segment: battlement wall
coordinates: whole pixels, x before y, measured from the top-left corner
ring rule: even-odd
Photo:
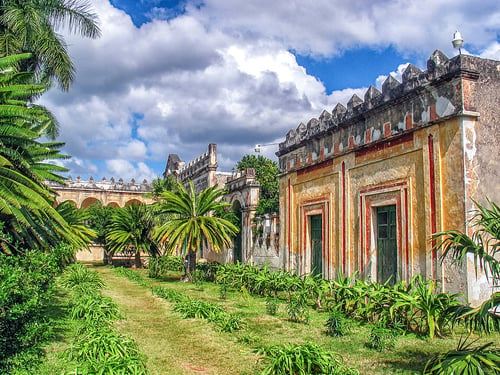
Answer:
[[[313,118],[306,124],[300,123],[296,129],[291,129],[286,136],[286,140],[279,145],[280,170],[283,172],[295,169],[342,154],[360,149],[395,136],[456,116],[464,115],[479,116],[478,109],[484,99],[477,95],[469,95],[477,90],[476,83],[480,77],[479,70],[483,76],[483,84],[488,78],[498,84],[498,62],[465,55],[460,55],[450,59],[437,49],[430,57],[427,63],[427,70],[422,71],[410,63],[403,74],[401,83],[390,75],[384,82],[381,91],[372,86],[366,92],[363,99],[356,95],[352,96],[346,107],[339,103],[333,109],[331,113],[325,110],[317,119]],[[493,104],[498,98],[490,97],[488,101]]]

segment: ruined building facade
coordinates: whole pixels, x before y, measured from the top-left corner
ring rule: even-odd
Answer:
[[[233,240],[233,246],[226,251],[216,253],[207,248],[203,249],[198,257],[221,263],[233,263],[238,261],[243,263],[262,264],[267,263],[278,268],[279,262],[279,223],[277,215],[266,215],[262,217],[256,217],[256,211],[259,201],[259,191],[260,185],[255,177],[255,171],[251,169],[230,173],[217,171],[217,151],[216,144],[211,143],[206,152],[186,164],[178,155],[174,154],[169,155],[163,177],[174,175],[178,181],[186,185],[192,180],[197,193],[208,187],[215,186],[226,189],[226,193],[223,199],[230,204],[230,208],[235,212],[239,219],[241,230]]]
[[[461,268],[441,262],[430,238],[433,233],[445,230],[456,229],[470,233],[470,213],[474,208],[473,200],[484,204],[487,198],[500,202],[500,62],[462,55],[449,59],[440,51],[435,51],[428,60],[426,72],[411,65],[407,67],[400,83],[390,75],[383,84],[381,92],[373,87],[369,88],[362,99],[354,94],[345,107],[338,103],[331,113],[324,111],[320,117],[289,131],[278,152],[280,168],[280,244],[283,266],[301,273],[315,272],[332,279],[340,273],[351,275],[358,271],[361,277],[383,282],[390,278],[394,281],[409,280],[415,273],[438,280],[445,291],[465,292],[473,303],[492,293],[487,283],[476,280],[472,262]]]

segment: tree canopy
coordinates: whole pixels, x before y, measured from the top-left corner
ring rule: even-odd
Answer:
[[[101,34],[97,21],[97,15],[91,11],[91,2],[84,0],[2,0],[0,6],[0,57],[15,54],[27,52],[32,54],[30,59],[23,61],[23,69],[35,73],[39,81],[45,84],[55,80],[63,90],[68,90],[74,78],[75,69],[63,37],[56,31],[63,28],[67,31],[91,38],[96,38]]]
[[[260,189],[259,204],[257,208],[257,214],[275,213],[279,211],[279,181],[278,176],[279,170],[278,165],[276,162],[261,155],[246,155],[237,163],[236,168],[239,170],[244,170],[248,168],[254,168],[256,175],[256,179],[260,184]]]

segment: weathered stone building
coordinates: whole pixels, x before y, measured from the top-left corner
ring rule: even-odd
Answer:
[[[169,154],[164,174],[164,178],[173,175],[186,186],[189,180],[194,181],[196,193],[206,188],[216,185],[221,188],[226,188],[227,192],[223,199],[231,204],[231,208],[238,215],[241,225],[241,230],[233,241],[233,247],[221,253],[215,253],[205,248],[199,256],[210,261],[216,261],[220,263],[235,262],[262,264],[267,263],[277,267],[279,263],[278,251],[279,247],[278,236],[278,215],[270,215],[260,218],[256,217],[256,211],[259,201],[259,189],[260,185],[255,178],[255,171],[251,169],[230,173],[217,171],[217,149],[215,144],[209,144],[207,152],[186,164],[175,154]]]
[[[81,180],[79,176],[75,181],[70,176],[64,185],[53,183],[48,183],[48,185],[56,194],[56,204],[68,201],[74,202],[77,208],[86,208],[94,203],[99,202],[104,206],[122,207],[135,202],[142,202],[148,204],[153,202],[152,198],[146,195],[151,192],[151,185],[145,180],[141,183],[136,183],[133,179],[129,182],[125,182],[120,178],[117,182],[113,177],[108,181],[104,178],[100,181],[95,181],[91,176],[89,180]],[[81,250],[76,253],[76,259],[79,261],[88,261],[101,262],[104,258],[104,250],[103,246],[96,244],[90,244],[88,249]]]
[[[78,208],[85,208],[94,203],[99,202],[104,206],[122,207],[133,202],[142,202],[148,204],[153,202],[152,198],[149,198],[146,194],[151,192],[151,187],[145,179],[142,183],[138,183],[133,179],[129,182],[125,182],[120,178],[117,182],[113,177],[108,181],[104,178],[100,181],[95,181],[92,176],[88,181],[78,178],[74,181],[70,176],[64,185],[49,182],[48,185],[56,194],[56,203],[61,203],[67,201],[73,201]]]
[[[280,168],[280,233],[283,265],[300,273],[317,272],[328,278],[333,278],[341,272],[351,275],[359,270],[361,277],[379,281],[394,280],[409,280],[415,273],[439,280],[444,290],[466,293],[472,302],[480,300],[491,292],[486,283],[477,283],[472,263],[462,270],[441,262],[430,240],[431,234],[443,230],[456,229],[469,232],[468,215],[474,207],[473,200],[484,203],[487,197],[496,202],[500,201],[500,123],[500,62],[462,55],[449,59],[439,51],[435,51],[428,60],[426,72],[411,65],[407,67],[400,83],[390,75],[382,86],[382,92],[371,86],[362,99],[354,94],[345,107],[338,103],[331,113],[324,111],[320,117],[289,131],[278,152]]]

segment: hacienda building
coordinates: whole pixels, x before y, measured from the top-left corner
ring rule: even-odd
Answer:
[[[469,221],[475,201],[485,204],[487,198],[500,203],[500,62],[461,54],[449,60],[441,51],[434,51],[427,63],[427,71],[421,71],[411,64],[406,68],[401,83],[390,75],[383,84],[381,92],[373,87],[369,88],[362,99],[354,94],[345,107],[338,103],[331,113],[324,111],[320,117],[289,131],[278,152],[280,168],[280,247],[283,266],[300,274],[316,272],[331,280],[341,273],[349,275],[359,272],[360,277],[382,282],[388,281],[410,280],[416,273],[438,280],[444,291],[466,293],[472,304],[491,294],[491,287],[484,278],[477,280],[472,260],[463,269],[442,261],[430,238],[433,233],[453,229],[471,232]]]

